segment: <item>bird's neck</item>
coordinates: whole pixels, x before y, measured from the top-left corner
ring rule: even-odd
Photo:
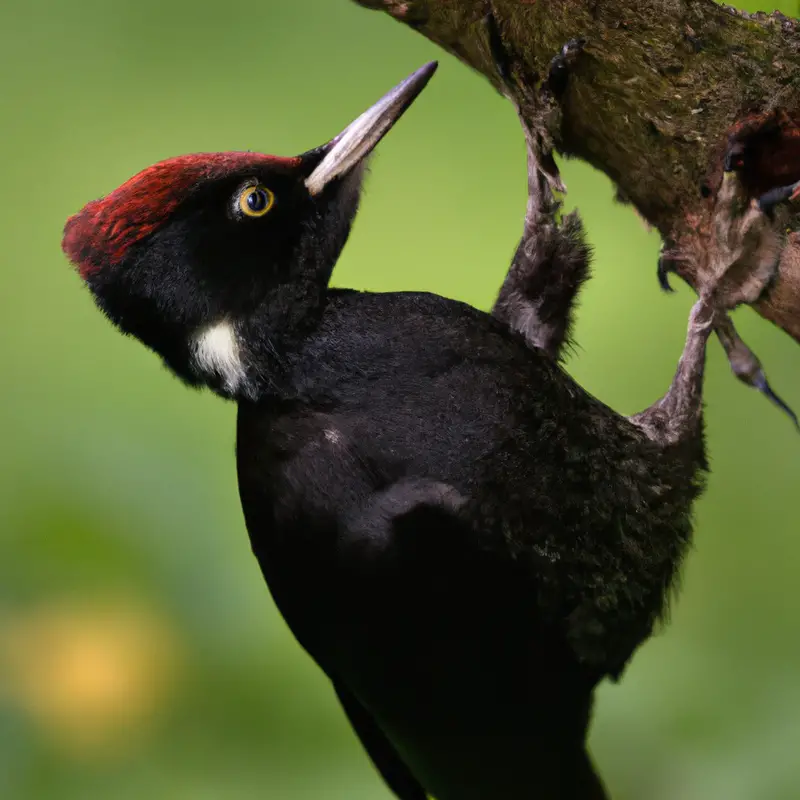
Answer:
[[[307,337],[317,328],[325,309],[327,289],[316,284],[295,283],[248,312],[226,315],[190,332],[188,346],[188,366],[194,382],[204,384],[225,398],[253,401],[269,397],[285,399],[292,394],[292,366]]]

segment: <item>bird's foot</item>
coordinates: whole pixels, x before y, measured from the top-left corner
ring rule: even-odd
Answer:
[[[684,441],[698,439],[701,431],[702,403],[702,392],[706,347],[709,336],[717,323],[720,313],[712,297],[706,294],[699,298],[690,311],[686,340],[675,375],[668,391],[661,399],[644,411],[631,417],[630,421],[642,430],[649,439],[663,448]]]
[[[776,277],[786,237],[782,222],[774,218],[775,212],[782,206],[800,199],[800,182],[771,190],[757,200],[748,201],[737,174],[730,171],[724,175],[714,215],[714,245],[712,249],[715,265],[711,281],[704,287],[720,312],[716,328],[717,335],[726,352],[733,374],[745,384],[757,390],[790,417],[798,429],[798,419],[792,410],[773,390],[758,358],[739,336],[727,312],[743,303],[750,304],[758,300],[770,286]]]
[[[786,231],[761,209],[757,201],[748,199],[736,173],[728,172],[724,176],[713,214],[711,237],[708,248],[709,264],[708,276],[702,289],[713,294],[718,307],[727,311],[743,304],[751,304],[757,301],[776,278]],[[782,199],[772,198],[772,209],[788,201],[792,193],[788,191]]]
[[[491,4],[487,3],[488,11],[484,18],[487,37],[487,46],[505,95],[516,107],[524,128],[530,151],[534,151],[538,168],[546,178],[551,189],[560,192],[566,192],[553,156],[553,135],[560,128],[561,110],[560,103],[566,91],[572,67],[586,44],[586,39],[570,39],[551,61],[547,77],[541,81],[536,75],[519,72],[525,65],[509,49],[503,39],[499,25]]]
[[[757,201],[758,208],[765,214],[770,215],[776,207],[785,203],[794,203],[800,201],[800,180],[798,182],[785,186],[775,188],[761,195]]]
[[[561,50],[551,61],[547,78],[542,88],[542,93],[549,93],[555,99],[560,101],[566,91],[570,74],[574,65],[586,46],[587,40],[583,38],[574,38],[565,43]]]
[[[743,383],[759,391],[772,403],[789,417],[800,431],[800,423],[795,413],[774,391],[768,381],[761,362],[755,354],[739,336],[729,315],[723,314],[719,323],[716,328],[716,334],[726,353],[733,373]]]
[[[567,71],[584,45],[580,40],[570,41],[553,61],[549,77],[537,91],[533,77],[517,73],[515,68],[521,61],[512,57],[505,45],[495,16],[490,11],[485,20],[489,50],[507,97],[515,104],[526,140],[528,176],[528,203],[522,237],[492,313],[512,330],[522,334],[528,344],[557,359],[563,353],[569,334],[577,291],[589,276],[590,249],[586,243],[582,223],[576,210],[565,216],[560,215],[561,199],[554,192],[566,192],[554,158],[548,124],[548,109],[558,109],[558,98],[566,86]]]

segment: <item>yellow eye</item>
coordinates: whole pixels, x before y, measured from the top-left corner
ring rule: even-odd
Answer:
[[[275,198],[273,193],[263,185],[259,184],[244,189],[239,196],[238,202],[239,208],[244,215],[255,218],[262,217],[270,211],[274,203]]]

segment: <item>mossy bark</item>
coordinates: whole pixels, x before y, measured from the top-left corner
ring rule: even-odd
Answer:
[[[775,107],[800,110],[800,24],[778,13],[750,15],[708,0],[356,0],[361,6],[384,11],[405,22],[483,74],[499,89],[501,85],[487,43],[486,15],[492,13],[517,74],[534,90],[547,74],[551,60],[569,39],[585,38],[585,50],[574,63],[556,126],[549,132],[557,151],[581,158],[605,173],[617,184],[620,196],[634,205],[645,219],[685,253],[700,250],[711,223],[714,195],[721,181],[723,153],[729,129],[746,114]],[[776,278],[753,306],[800,342],[800,235],[790,235]],[[706,278],[701,261],[691,258],[676,263],[676,272],[697,289]],[[539,109],[522,109],[533,117]]]

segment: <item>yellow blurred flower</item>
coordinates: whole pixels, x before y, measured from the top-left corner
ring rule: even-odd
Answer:
[[[178,664],[178,645],[175,635],[164,618],[133,604],[108,601],[81,605],[60,602],[42,606],[23,614],[0,617],[0,689],[7,700],[32,718],[48,737],[77,757],[91,757],[116,754],[132,745],[169,702]]]

